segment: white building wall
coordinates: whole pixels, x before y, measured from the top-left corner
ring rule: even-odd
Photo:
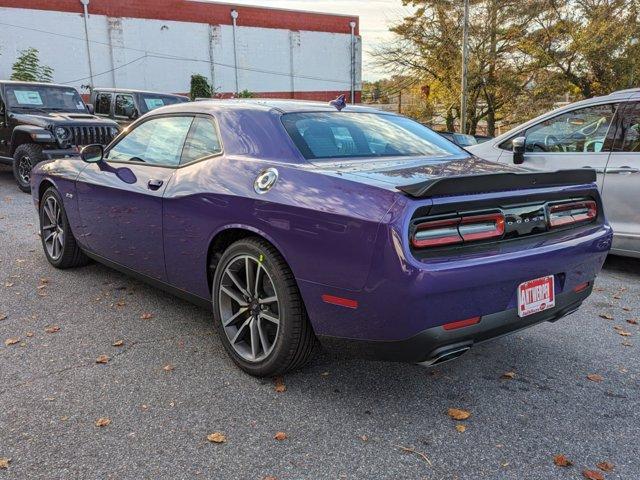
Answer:
[[[198,73],[210,79],[219,92],[235,92],[233,26],[158,20],[107,17],[91,14],[88,21],[92,64],[95,86],[143,89],[172,92],[188,92],[191,74]],[[327,91],[350,91],[350,59],[351,35],[345,34],[248,27],[243,26],[240,16],[236,33],[239,91],[246,89],[253,92]],[[72,85],[79,89],[90,82],[83,16],[78,14],[14,8],[0,8],[1,23],[13,25],[0,27],[0,78],[9,78],[13,64],[20,50],[33,47],[39,50],[42,63],[54,68],[54,82]],[[360,39],[356,36],[356,91],[361,90],[361,56]]]

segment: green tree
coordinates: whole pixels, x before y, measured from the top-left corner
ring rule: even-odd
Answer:
[[[529,32],[521,46],[522,52],[535,60],[539,66],[547,68],[555,76],[570,84],[574,92],[583,97],[606,94],[619,89],[632,87],[640,78],[640,25],[639,16],[640,2],[636,0],[537,0],[538,7],[536,14],[532,20]]]
[[[12,80],[38,82],[51,82],[53,78],[53,70],[51,67],[40,64],[39,51],[32,47],[26,49],[21,51],[12,67],[11,81]]]
[[[254,94],[250,91],[248,89],[244,89],[235,96],[238,98],[253,98],[254,96]]]
[[[190,92],[190,96],[191,100],[195,100],[197,98],[212,98],[212,87],[208,82],[207,78],[202,75],[198,74],[193,74],[191,77]]]

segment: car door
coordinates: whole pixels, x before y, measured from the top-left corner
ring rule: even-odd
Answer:
[[[640,255],[640,105],[640,101],[634,101],[626,104],[622,107],[613,144],[613,149],[606,167],[604,184],[602,193],[605,211],[614,231],[614,249],[621,253]]]
[[[8,114],[2,97],[2,93],[0,91],[0,157],[5,157],[6,158],[10,157],[10,149],[11,129],[8,123]],[[0,163],[4,163],[0,159]]]
[[[589,167],[595,169],[598,175],[598,187],[602,187],[604,176],[604,172],[610,153],[613,133],[611,128],[619,103],[604,103],[574,109],[546,119],[528,128],[522,133],[513,137],[525,136],[525,146],[524,167],[548,171]],[[500,147],[512,148],[507,143],[512,139]]]
[[[173,115],[150,117],[137,125],[106,152],[104,161],[93,164],[88,164],[77,179],[77,190],[79,211],[84,227],[83,233],[85,242],[93,252],[108,260],[158,280],[166,281],[162,225],[162,196],[179,163],[186,138],[194,116]]]

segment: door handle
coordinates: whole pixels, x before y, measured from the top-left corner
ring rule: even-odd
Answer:
[[[601,167],[594,167],[590,166],[586,165],[588,166],[584,166],[581,168],[587,168],[595,170],[596,173],[605,173],[605,169]]]
[[[150,190],[158,190],[163,184],[163,180],[156,179],[153,179],[149,180],[147,185]]]
[[[607,175],[608,174],[617,174],[628,175],[638,173],[640,173],[640,169],[634,168],[627,166],[623,166],[619,168],[611,168],[606,170]]]

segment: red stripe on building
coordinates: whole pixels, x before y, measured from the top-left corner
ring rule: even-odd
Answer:
[[[359,34],[359,17],[297,11],[246,6],[236,6],[232,4],[203,2],[184,0],[89,0],[89,14],[104,15],[112,17],[123,17],[199,23],[231,25],[230,10],[235,9],[239,14],[237,24],[241,26],[340,33],[351,33],[349,22],[356,21],[355,33]],[[81,14],[83,10],[80,0],[0,0],[0,7],[32,9],[76,13]]]

